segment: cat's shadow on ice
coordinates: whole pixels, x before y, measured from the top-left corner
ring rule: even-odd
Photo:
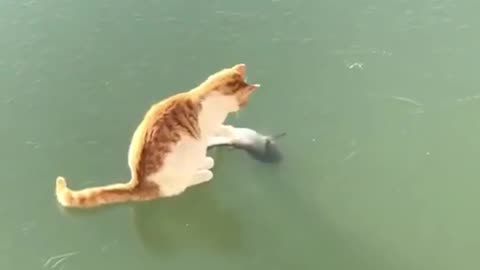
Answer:
[[[189,189],[182,195],[155,201],[135,204],[133,210],[133,218],[135,227],[142,242],[148,250],[158,252],[175,252],[191,248],[211,248],[221,252],[236,251],[242,247],[242,240],[246,238],[242,233],[242,226],[241,221],[234,211],[215,199],[215,192],[203,184]],[[236,151],[243,150],[252,158],[263,163],[277,164],[283,159],[280,149],[275,142],[276,138],[282,137],[285,133],[273,136],[266,136],[247,128],[235,128],[235,137],[231,142],[225,143],[221,142],[208,148],[215,153],[215,148],[233,147]]]
[[[237,218],[233,210],[231,211],[223,207],[221,203],[215,200],[215,195],[213,191],[207,188],[201,188],[199,187],[195,190],[188,191],[182,196],[174,197],[167,199],[156,201],[137,204],[133,208],[133,219],[135,228],[140,239],[143,245],[148,251],[156,253],[175,253],[191,249],[213,249],[224,252],[237,251],[242,248],[242,229],[241,220]]]

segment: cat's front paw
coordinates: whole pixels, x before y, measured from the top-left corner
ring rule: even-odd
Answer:
[[[209,181],[213,178],[213,174],[210,170],[206,169],[202,170],[200,170],[195,173],[192,178],[192,180],[190,186],[201,184],[201,183]]]
[[[213,158],[208,156],[204,159],[204,164],[202,165],[200,169],[203,170],[203,169],[208,170],[213,168],[215,163]]]

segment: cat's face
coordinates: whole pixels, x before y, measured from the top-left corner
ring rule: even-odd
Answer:
[[[238,104],[238,107],[241,108],[248,104],[249,97],[254,91],[261,86],[258,84],[250,84],[245,81],[246,64],[237,64],[230,68],[224,69],[212,75],[209,79],[213,80],[213,90],[222,94],[226,96],[233,97]]]

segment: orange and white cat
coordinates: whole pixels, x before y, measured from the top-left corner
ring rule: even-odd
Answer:
[[[208,139],[217,134],[222,134],[227,127],[222,125],[229,113],[237,111],[246,105],[250,95],[260,85],[247,83],[245,79],[246,65],[238,64],[232,67],[223,69],[211,75],[203,82],[192,90],[180,93],[167,98],[155,104],[149,109],[133,135],[128,153],[128,163],[132,179],[128,182],[88,188],[74,191],[68,188],[65,179],[59,176],[56,181],[56,199],[63,207],[85,208],[130,201],[143,201],[179,195],[189,187],[212,180],[213,174],[211,170],[215,164],[213,158],[207,156]]]

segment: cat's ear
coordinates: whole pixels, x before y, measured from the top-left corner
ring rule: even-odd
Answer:
[[[241,64],[237,64],[232,67],[232,69],[238,72],[243,76],[245,75],[246,67],[246,65],[242,63]]]

